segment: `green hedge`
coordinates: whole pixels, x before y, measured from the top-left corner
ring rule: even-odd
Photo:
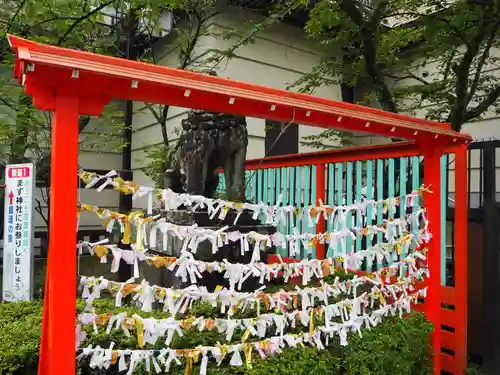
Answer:
[[[287,349],[272,359],[262,360],[257,356],[253,356],[253,368],[222,366],[217,368],[213,362],[209,365],[208,375],[234,375],[238,374],[259,375],[309,374],[318,375],[426,375],[431,373],[431,363],[429,354],[428,337],[431,327],[422,314],[412,312],[406,319],[388,318],[382,323],[370,331],[364,330],[362,339],[356,335],[349,336],[349,345],[343,348],[336,344],[326,350],[320,351],[310,347]],[[35,301],[30,303],[0,304],[0,374],[25,375],[36,374],[37,363],[41,330],[42,302]],[[177,341],[177,347],[188,347],[196,343],[212,344],[216,334],[212,332],[196,332],[196,334],[183,336],[182,341]],[[105,375],[118,374],[116,366],[107,371],[91,370],[82,362],[78,367],[78,374],[83,375]],[[170,373],[176,375],[184,374],[184,367],[173,367]],[[100,334],[90,340],[98,344],[107,339]],[[103,300],[97,308],[105,310],[109,309],[110,303]],[[118,338],[117,346],[122,347],[133,342]],[[133,374],[140,375],[146,374],[144,370],[139,369]],[[193,375],[198,375],[198,368],[194,367]],[[129,313],[136,310],[128,308]],[[140,311],[141,316],[148,315]]]

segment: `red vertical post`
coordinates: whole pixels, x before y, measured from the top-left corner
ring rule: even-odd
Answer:
[[[441,156],[441,147],[437,144],[426,145],[423,150],[424,160],[424,186],[429,186],[433,193],[425,195],[424,202],[427,212],[432,239],[429,245],[428,260],[428,265],[430,273],[430,278],[428,285],[427,297],[425,303],[425,313],[427,317],[433,324],[433,332],[431,336],[431,344],[434,352],[433,371],[433,375],[440,375],[441,371],[441,345],[440,341],[441,321],[440,317],[441,303],[441,208],[440,198],[441,170],[440,158]]]
[[[45,286],[44,305],[43,309],[42,324],[42,332],[40,345],[39,366],[38,372],[41,374],[48,374],[47,361],[43,360],[45,359],[49,350],[48,341],[48,327],[47,325],[49,313],[49,277],[48,268],[46,269]]]
[[[468,359],[467,346],[467,322],[468,288],[468,214],[467,171],[467,145],[457,147],[455,154],[455,236],[454,240],[455,262],[455,293],[456,297],[455,312],[456,319],[455,326],[455,334],[457,346],[455,352],[456,370],[456,374],[463,374],[467,366]]]
[[[325,165],[322,163],[317,163],[316,166],[316,198],[319,203],[320,199],[323,203],[326,203],[326,178]],[[326,254],[325,249],[326,248],[325,244],[316,244],[316,259],[325,259]],[[322,212],[321,216],[316,227],[316,233],[323,233],[325,230],[325,222],[324,217]]]
[[[40,357],[39,370],[39,375],[75,375],[75,347],[76,339],[75,334],[76,304],[76,230],[77,208],[77,180],[74,176],[77,170],[78,158],[78,128],[79,106],[78,99],[58,90],[52,126],[51,183],[50,222],[50,229],[49,248],[47,266],[47,288],[45,292],[45,308],[49,310],[44,313],[42,332],[42,343],[46,345]],[[61,249],[68,249],[62,254]]]

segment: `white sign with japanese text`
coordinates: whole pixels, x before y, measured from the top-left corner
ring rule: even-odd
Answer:
[[[28,300],[32,299],[33,287],[33,237],[34,215],[34,198],[36,179],[34,164],[18,164],[16,165],[7,165],[5,172],[4,230],[3,253],[3,301],[10,302]]]

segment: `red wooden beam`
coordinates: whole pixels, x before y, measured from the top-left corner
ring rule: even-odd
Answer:
[[[461,375],[463,374],[454,373],[454,371],[455,365],[454,367],[455,360],[454,356],[444,353],[440,353],[440,361],[442,364],[442,368],[443,370],[455,375]]]
[[[455,153],[455,236],[454,242],[455,246],[455,273],[455,288],[456,292],[455,301],[455,312],[456,316],[455,337],[457,342],[461,344],[455,348],[455,374],[463,374],[467,366],[468,359],[467,344],[467,328],[468,284],[468,223],[467,164],[467,147],[458,147]]]
[[[424,184],[431,187],[434,193],[424,196],[424,204],[427,210],[429,222],[429,227],[432,234],[432,239],[429,245],[428,262],[428,266],[431,276],[428,284],[429,286],[425,306],[425,313],[429,321],[433,322],[433,332],[431,336],[432,347],[434,351],[433,371],[433,375],[441,375],[441,358],[440,354],[441,342],[440,338],[441,328],[441,282],[440,278],[441,270],[441,205],[439,192],[441,184],[441,166],[440,159],[443,152],[427,144],[423,145],[424,163]]]
[[[326,167],[324,163],[317,163],[316,166],[316,198],[317,202],[321,202],[320,201],[326,204],[326,173],[325,169]],[[326,244],[317,243],[316,248],[316,259],[325,259],[326,253]],[[316,233],[321,233],[325,232],[325,220],[321,216],[315,229],[316,229]],[[310,203],[315,204],[316,202],[312,202]]]
[[[168,104],[237,114],[316,126],[366,132],[392,137],[399,137],[411,140],[423,140],[436,143],[467,143],[471,141],[470,136],[452,131],[449,125],[410,117],[405,115],[390,113],[375,109],[294,92],[270,88],[222,78],[133,61],[41,44],[9,35],[9,41],[16,52],[16,60],[15,71],[19,79],[24,75],[43,75],[49,84],[55,84],[54,80],[78,81],[79,86],[93,92],[97,82],[105,95],[115,98]],[[36,69],[24,69],[23,63],[35,64]],[[38,73],[40,65],[46,68],[44,73]],[[74,70],[78,70],[78,79],[74,78]]]
[[[52,130],[51,179],[50,228],[49,247],[47,265],[47,274],[42,331],[41,353],[39,363],[39,375],[51,375],[55,374],[70,375],[75,375],[75,351],[76,339],[75,335],[76,303],[76,251],[60,253],[62,248],[72,248],[76,240],[77,194],[77,179],[68,177],[68,173],[75,171],[78,161],[78,129],[79,107],[78,99],[66,92],[60,90],[56,95],[56,108],[53,119]]]
[[[245,161],[245,170],[251,170],[300,166],[357,161],[392,158],[401,157],[409,157],[421,155],[414,142],[392,142],[387,144],[351,147],[304,153],[275,156],[258,159],[249,159]],[[224,171],[220,168],[219,172]]]
[[[455,288],[447,286],[445,286],[441,288],[441,300],[442,304],[448,305],[455,306],[456,302],[456,297]]]
[[[337,163],[352,161],[360,161],[401,157],[421,156],[421,152],[414,142],[391,142],[386,144],[350,147],[305,153],[284,155],[268,157],[263,159],[250,159],[245,162],[245,168],[249,170],[260,169],[314,165],[320,163],[326,164],[329,163]],[[453,153],[456,147],[450,146],[442,149],[444,153]]]
[[[409,157],[421,154],[414,142],[394,142],[380,145],[373,145],[357,147],[350,147],[339,149],[334,149],[323,151],[268,157],[264,159],[250,159],[245,162],[245,168],[249,170],[269,168],[289,167],[331,163],[379,159],[383,159],[397,157]]]

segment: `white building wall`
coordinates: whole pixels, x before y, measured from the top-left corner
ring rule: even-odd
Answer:
[[[93,118],[84,131],[80,134],[79,161],[80,167],[91,170],[93,169],[108,170],[114,169],[119,170],[121,166],[121,151],[116,147],[119,143],[118,139],[114,142],[103,142],[101,138],[91,135],[92,131],[103,132],[109,133],[109,124],[105,123],[100,118]],[[106,207],[114,209],[117,208],[119,198],[118,194],[108,190],[100,194],[89,190],[79,189],[80,200],[85,203]],[[1,111],[0,120],[7,125],[15,126],[17,120],[15,111],[11,110],[5,106],[0,106]],[[46,188],[36,188],[35,196],[40,203],[41,210],[46,217],[48,211],[47,206],[47,194],[50,194],[50,190]],[[92,229],[101,228],[101,221],[92,216],[84,216],[80,226],[83,229]],[[35,232],[46,231],[46,225],[41,215],[36,210],[35,217]],[[12,90],[6,90],[12,94],[12,99],[16,100],[22,91],[15,80],[12,80]],[[99,151],[89,148],[90,143],[100,143]],[[0,69],[0,74],[7,76],[12,72]],[[30,154],[30,149],[25,156],[29,159],[37,157]],[[50,141],[38,135],[40,142]],[[68,178],[70,178],[72,172],[68,171]],[[43,149],[43,144],[38,146]],[[51,119],[47,116],[47,122]],[[2,162],[7,162],[7,160],[2,160]]]
[[[320,60],[322,53],[322,48],[306,37],[305,33],[299,28],[283,24],[278,24],[257,35],[254,43],[250,43],[242,46],[235,51],[235,56],[228,62],[217,68],[217,73],[221,76],[254,84],[262,85],[280,89],[285,89],[311,70]],[[217,34],[223,34],[227,31],[237,29],[250,20],[258,18],[248,12],[237,9],[233,9],[216,18],[214,27]],[[248,130],[250,135],[256,138],[251,140],[252,144],[247,155],[248,159],[264,157],[265,119],[249,119]],[[314,95],[340,101],[342,101],[340,87],[337,85],[319,87],[315,90]],[[301,125],[299,129],[299,152],[313,151],[310,147],[300,144],[300,139],[304,136],[321,133],[324,129]],[[220,38],[214,41],[214,50],[227,50],[237,41]]]
[[[78,162],[80,167],[85,170],[101,170],[106,171],[115,170],[120,171],[122,160],[121,151],[119,147],[120,141],[117,133],[115,137],[109,137],[103,138],[94,135],[96,131],[109,132],[109,124],[96,117],[92,119],[84,130],[80,133],[79,138],[80,141]],[[108,189],[98,192],[94,189],[83,189],[78,189],[79,199],[80,202],[113,210],[117,210],[119,199],[119,193]],[[102,229],[103,221],[94,214],[90,213],[82,213],[79,223],[80,230],[87,230]],[[41,209],[45,217],[47,214],[47,201],[46,196],[51,193],[49,188],[37,188],[36,197],[39,201],[41,205]],[[38,210],[35,215],[35,231],[46,231],[46,224]],[[90,148],[91,143],[98,146],[96,151],[96,147]],[[68,172],[68,178],[72,178],[73,175]],[[109,142],[112,138],[113,142]]]
[[[100,117],[92,119],[80,135],[79,166],[85,170],[97,170],[108,171],[113,170],[120,171],[122,168],[122,155],[120,129],[114,129],[110,130],[110,125],[105,118]],[[85,189],[79,189],[79,198],[80,202],[105,208],[112,210],[117,211],[119,202],[119,192],[110,189],[106,189],[101,192],[96,191],[96,189]],[[91,213],[82,212],[80,216],[79,228],[83,230],[98,229],[103,229],[103,220],[98,218],[95,214]],[[119,102],[115,102],[112,110],[123,110],[124,103]],[[92,134],[100,132],[113,134],[102,137]],[[92,149],[91,144],[97,145],[97,150]]]
[[[237,80],[281,89],[285,89],[310,70],[317,64],[321,56],[321,48],[308,38],[301,28],[280,24],[269,28],[257,35],[254,42],[242,46],[235,51],[235,56],[214,69],[219,76]],[[151,184],[150,179],[140,170],[144,165],[147,149],[162,142],[161,130],[155,119],[143,103],[135,103],[133,142],[133,167],[135,180],[140,183]],[[198,50],[193,54],[197,56],[203,54],[207,58],[234,45],[237,40],[227,40],[223,37],[229,30],[241,29],[250,21],[258,20],[258,16],[251,12],[233,8],[228,8],[211,20],[211,36],[206,36],[198,44]],[[248,118],[249,146],[247,150],[247,159],[261,158],[265,156],[265,119]],[[187,109],[173,107],[169,109],[168,124],[170,141],[177,139],[178,135],[174,132],[174,128],[180,128],[181,121],[185,116]],[[341,101],[341,93],[338,85],[317,88],[315,95]],[[311,151],[314,149],[300,144],[300,139],[305,136],[320,133],[323,129],[306,126],[299,126],[299,152]],[[178,58],[174,52],[164,56],[161,60],[162,65],[174,67],[178,65]],[[162,49],[169,50],[175,42],[165,40]]]

